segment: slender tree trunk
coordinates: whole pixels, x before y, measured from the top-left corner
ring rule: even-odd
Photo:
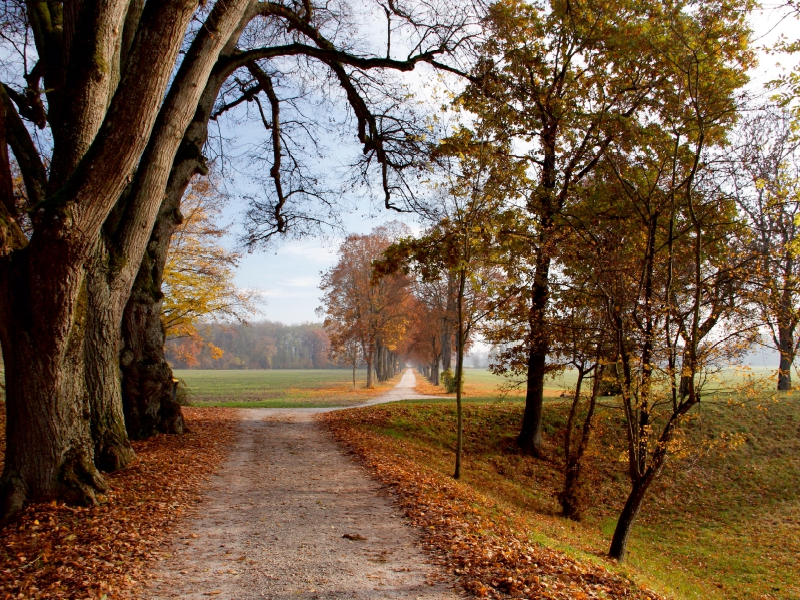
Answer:
[[[459,272],[459,280],[457,302],[457,340],[456,382],[457,430],[456,458],[454,476],[455,479],[460,479],[461,475],[461,464],[463,445],[463,422],[462,399],[463,362],[464,356],[464,335],[463,302],[466,274],[462,268]]]
[[[794,337],[794,327],[783,324],[779,326],[779,349],[780,355],[777,390],[782,391],[788,391],[792,389],[791,378],[791,371],[794,359],[794,347],[795,342]]]
[[[620,561],[625,559],[630,534],[639,512],[644,498],[649,487],[655,477],[656,471],[651,470],[644,476],[636,480],[633,484],[627,500],[618,520],[613,536],[609,552],[610,557]]]
[[[562,515],[573,520],[580,520],[581,514],[581,504],[578,492],[580,484],[583,458],[593,430],[596,401],[599,394],[602,374],[602,365],[596,364],[593,385],[586,416],[583,424],[581,436],[577,449],[573,452],[571,446],[571,432],[576,416],[579,399],[579,391],[582,382],[583,374],[579,374],[579,379],[576,391],[576,395],[567,425],[568,429],[565,439],[565,480],[563,489],[559,496],[559,501],[562,507]]]
[[[352,364],[352,381],[353,389],[355,392],[356,388],[356,368],[357,364],[355,360],[354,360]]]
[[[545,316],[549,299],[549,279],[550,257],[544,250],[540,249],[536,263],[532,293],[529,325],[530,329],[530,347],[528,359],[526,402],[521,430],[517,439],[517,443],[524,453],[539,457],[543,456],[542,427],[543,401],[543,389],[546,370],[546,360],[549,350],[549,341]]]

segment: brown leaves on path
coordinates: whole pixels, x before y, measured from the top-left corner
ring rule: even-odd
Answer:
[[[426,548],[445,562],[453,571],[467,591],[479,597],[557,599],[623,598],[656,600],[660,597],[595,564],[578,562],[557,551],[528,541],[525,536],[526,524],[511,511],[477,492],[469,486],[418,465],[398,451],[403,442],[375,433],[383,417],[375,411],[360,409],[326,413],[320,418],[338,441],[361,459],[383,483],[392,486],[403,509],[412,522],[424,532]]]
[[[100,505],[89,508],[72,507],[56,503],[32,505],[25,509],[17,521],[0,531],[0,598],[136,598],[147,562],[165,555],[175,522],[200,500],[204,484],[223,459],[225,447],[231,438],[238,411],[224,408],[182,408],[190,430],[185,436],[161,435],[148,440],[132,443],[138,457],[128,469],[105,476],[113,489],[99,499]],[[0,459],[4,451],[5,406],[0,403]]]

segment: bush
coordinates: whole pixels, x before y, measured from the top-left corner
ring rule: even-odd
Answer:
[[[174,398],[177,403],[181,406],[190,406],[189,393],[188,387],[184,379],[173,379],[173,383],[175,384],[174,394]]]
[[[446,393],[456,393],[456,379],[454,374],[451,369],[447,369],[441,373],[440,378],[441,385],[445,388]],[[463,370],[462,372],[462,383],[463,381]]]

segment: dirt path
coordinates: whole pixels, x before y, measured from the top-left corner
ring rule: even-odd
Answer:
[[[186,522],[178,533],[170,557],[159,563],[143,596],[149,598],[205,598],[211,596],[228,599],[268,598],[275,599],[397,599],[452,600],[460,597],[420,550],[418,536],[392,505],[385,489],[368,477],[367,472],[348,458],[314,420],[314,414],[328,409],[245,409],[228,459],[216,475],[196,517]],[[414,392],[414,373],[407,371],[396,388],[368,404],[425,397]]]

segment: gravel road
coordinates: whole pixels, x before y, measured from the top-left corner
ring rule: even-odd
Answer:
[[[227,460],[212,480],[206,498],[192,518],[183,523],[169,556],[156,564],[143,597],[155,599],[169,598],[284,599],[347,599],[370,600],[402,598],[432,600],[452,600],[462,597],[420,550],[418,535],[391,503],[388,490],[372,480],[364,469],[350,460],[313,418],[315,414],[329,409],[242,409],[238,432]],[[415,377],[409,369],[396,388],[368,404],[427,397],[414,393]]]

